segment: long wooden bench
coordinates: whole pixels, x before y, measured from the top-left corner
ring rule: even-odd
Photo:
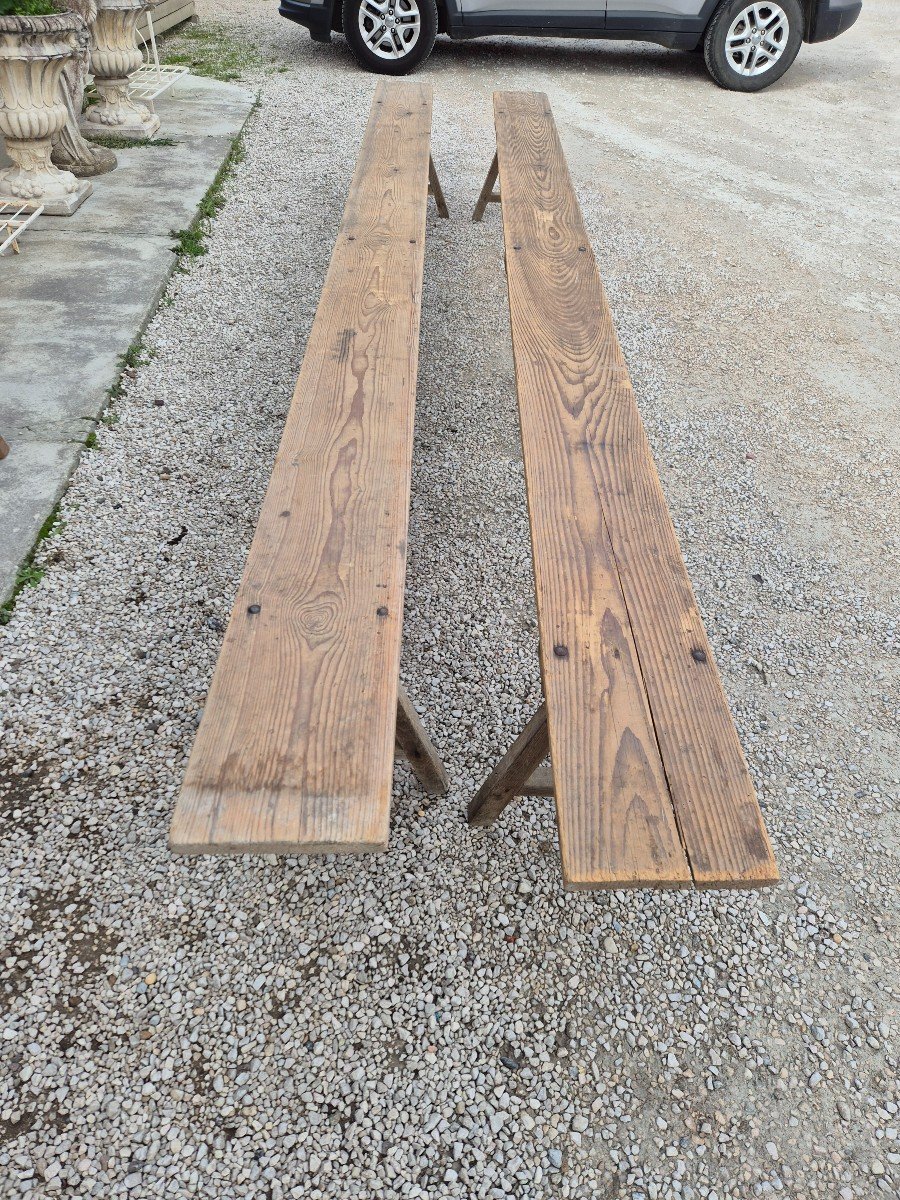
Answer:
[[[405,754],[422,784],[436,794],[447,790],[445,772],[399,682],[407,531],[426,216],[429,191],[447,213],[430,157],[431,88],[421,83],[381,83],[376,89],[359,159],[282,439],[171,826],[170,845],[174,853],[359,852],[383,849],[387,845],[395,747]]]
[[[494,94],[497,151],[474,215],[478,221],[491,200],[501,202],[512,334],[533,549],[544,703],[473,799],[468,815],[472,825],[489,825],[516,795],[555,795],[564,882],[568,888],[622,888],[632,886],[754,887],[776,883],[778,874],[752,783],[690,585],[546,95],[514,92]],[[549,752],[552,769],[540,767]]]

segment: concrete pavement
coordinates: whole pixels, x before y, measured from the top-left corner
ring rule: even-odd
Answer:
[[[64,488],[118,374],[121,359],[155,310],[176,261],[171,233],[189,226],[252,108],[255,98],[248,89],[210,79],[190,77],[156,104],[163,123],[160,136],[177,144],[120,149],[116,171],[94,181],[94,193],[73,217],[41,217],[22,240],[22,253],[0,258],[0,434],[10,445],[10,454],[0,462],[0,605],[9,597],[19,567]]]

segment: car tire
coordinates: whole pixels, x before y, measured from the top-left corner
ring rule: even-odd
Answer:
[[[364,68],[378,73],[397,76],[409,73],[421,64],[431,52],[437,34],[438,16],[435,0],[343,0],[343,28],[345,36],[357,60]],[[379,41],[379,28],[385,30]]]
[[[798,0],[723,0],[712,17],[703,42],[705,63],[712,78],[721,88],[745,92],[757,92],[769,86],[783,76],[795,60],[801,44],[803,31],[803,13]]]

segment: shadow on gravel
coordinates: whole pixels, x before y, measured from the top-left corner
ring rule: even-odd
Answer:
[[[556,69],[568,72],[591,73],[599,83],[606,77],[643,77],[658,83],[661,77],[686,81],[697,80],[707,85],[712,93],[719,91],[708,75],[702,53],[668,49],[646,42],[592,41],[583,39],[507,37],[479,38],[468,41],[453,41],[442,35],[436,41],[429,59],[415,74],[417,78],[438,78],[443,74],[468,69],[479,76],[532,69],[541,73]],[[814,59],[805,60],[802,53],[787,75],[772,87],[771,94],[803,89],[815,83]],[[314,46],[313,53],[336,56],[342,68],[356,65],[351,52],[342,34],[334,34],[330,46]],[[512,86],[511,80],[498,76],[496,86]]]

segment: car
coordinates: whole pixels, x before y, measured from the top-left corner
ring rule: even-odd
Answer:
[[[426,60],[439,32],[455,40],[505,34],[649,41],[670,48],[702,51],[711,78],[721,87],[742,92],[758,92],[782,77],[794,60],[802,43],[830,40],[852,26],[861,12],[861,0],[640,0],[281,0],[279,11],[285,17],[308,28],[314,40],[328,42],[335,31],[343,32],[361,66],[382,74],[404,75]]]

